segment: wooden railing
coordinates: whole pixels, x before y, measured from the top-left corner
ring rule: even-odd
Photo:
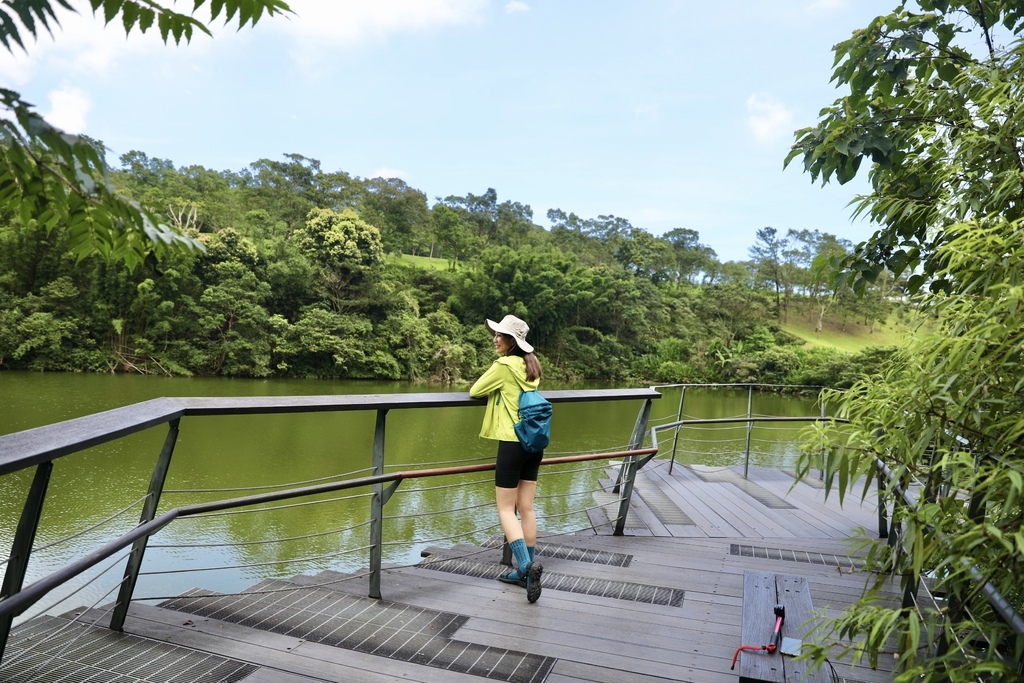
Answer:
[[[463,393],[427,393],[269,397],[161,398],[0,437],[0,476],[35,467],[35,471],[12,544],[0,597],[0,653],[2,657],[14,618],[57,587],[127,547],[132,546],[109,627],[122,630],[150,536],[179,517],[359,487],[371,487],[369,568],[369,597],[380,598],[384,506],[403,480],[494,469],[493,463],[461,467],[385,473],[385,417],[390,410],[480,406],[486,402]],[[156,515],[183,416],[278,414],[369,410],[376,411],[371,476],[176,508]],[[154,467],[138,525],[127,533],[27,586],[23,585],[47,491],[54,460],[164,424],[169,428]],[[658,452],[654,436],[651,448],[642,448],[652,401],[661,395],[653,389],[544,391],[544,396],[553,403],[637,400],[643,401],[626,450],[546,459],[544,465],[585,460],[623,458],[619,476],[620,513],[615,523],[615,533],[621,536],[636,471]]]

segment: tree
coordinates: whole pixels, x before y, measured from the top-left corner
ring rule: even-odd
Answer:
[[[665,233],[663,237],[671,247],[671,253],[676,278],[677,290],[684,280],[694,284],[699,275],[707,276],[713,269],[718,257],[715,251],[706,245],[699,243],[699,231],[683,228],[676,228]]]
[[[354,210],[346,209],[340,212],[316,208],[309,212],[304,226],[295,232],[295,237],[300,249],[320,270],[337,311],[342,312],[348,307],[344,303],[347,288],[358,282],[384,261],[384,253],[379,229],[362,220]]]
[[[375,178],[364,182],[361,214],[381,230],[385,251],[390,252],[412,251],[413,247],[429,243],[427,236],[430,231],[430,216],[425,193],[411,187],[399,178]]]
[[[645,230],[634,227],[618,241],[615,255],[618,262],[638,277],[646,278],[656,283],[664,279],[671,266],[672,257],[671,246],[664,240],[654,236]]]
[[[49,231],[61,223],[69,229],[69,247],[79,258],[94,254],[135,267],[151,252],[159,256],[171,250],[201,248],[198,243],[163,224],[155,212],[121,195],[110,182],[102,144],[84,136],[70,135],[51,125],[16,91],[0,87],[0,205],[17,213],[25,224],[35,220]],[[205,23],[149,0],[89,0],[92,11],[102,12],[107,24],[118,18],[127,33],[158,29],[164,42],[189,42],[197,31],[211,35]],[[59,25],[55,9],[76,10],[70,0],[9,0],[0,7],[0,41],[10,51],[26,48],[26,37],[36,38],[42,28],[51,33]],[[264,15],[291,12],[283,0],[210,0],[210,22],[223,14],[227,23],[236,21],[239,28],[255,24]],[[194,11],[207,4],[205,0],[194,0]]]
[[[465,225],[461,217],[457,211],[444,204],[437,204],[431,212],[431,222],[434,236],[445,254],[449,265],[449,270],[454,271],[457,263],[466,248],[468,240]]]
[[[778,237],[778,231],[772,227],[764,227],[756,232],[757,241],[748,251],[757,269],[756,278],[756,283],[771,283],[775,291],[776,310],[781,314],[781,291],[784,285],[782,262],[782,255],[787,245],[787,239]]]
[[[834,48],[836,67],[831,80],[849,91],[824,110],[817,125],[800,130],[785,163],[800,157],[812,180],[849,182],[868,161],[871,193],[855,199],[855,215],[866,215],[881,227],[844,262],[845,274],[858,291],[887,268],[897,277],[905,271],[912,274],[907,285],[915,292],[928,281],[933,289],[948,289],[948,280],[933,277],[944,265],[937,255],[940,246],[958,235],[961,223],[997,215],[1012,221],[1024,215],[1024,203],[1020,199],[1024,185],[1024,111],[1021,106],[1024,88],[1019,35],[1024,26],[1024,10],[1016,0],[919,0],[920,11],[912,11],[909,0],[903,0],[893,13],[878,17]]]
[[[872,193],[857,199],[856,208],[880,225],[879,230],[842,262],[844,279],[861,291],[888,269],[897,276],[908,271],[913,292],[931,283],[919,300],[930,321],[878,376],[856,382],[844,396],[833,396],[850,425],[817,434],[801,470],[816,462],[843,498],[860,476],[870,481],[880,457],[903,488],[923,481],[914,504],[901,507],[894,520],[911,546],[876,544],[869,557],[874,567],[899,575],[908,590],[927,577],[931,594],[944,596],[941,608],[921,599],[915,607],[890,606],[876,599],[886,573],[870,583],[864,597],[832,623],[849,648],[874,660],[894,638],[899,642],[900,681],[1018,680],[1024,652],[1024,636],[997,616],[984,596],[983,583],[998,592],[1019,615],[1023,611],[1024,531],[1024,320],[1019,312],[1024,276],[1024,172],[1022,103],[1024,88],[1024,9],[1019,2],[919,0],[917,12],[906,2],[836,46],[835,80],[850,91],[824,112],[817,126],[800,131],[787,163],[800,155],[811,178],[847,182],[869,158]],[[881,493],[887,500],[899,495],[893,484]],[[830,654],[818,647],[814,656],[820,660]]]

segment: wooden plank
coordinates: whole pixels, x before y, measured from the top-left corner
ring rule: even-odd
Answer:
[[[709,673],[690,678],[696,681],[709,680],[710,673],[728,671],[726,653],[737,637],[738,628],[728,635],[704,633],[692,614],[676,608],[554,591],[546,591],[536,605],[527,605],[522,589],[484,580],[421,569],[400,569],[387,577],[387,599],[420,607],[459,604],[458,612],[472,617],[455,637],[486,645],[504,647],[676,680],[685,680],[690,669]],[[715,644],[695,652],[690,648],[679,648],[680,643],[702,639]]]
[[[727,524],[715,513],[709,508],[699,503],[695,496],[687,496],[678,489],[675,483],[667,473],[667,469],[659,466],[649,466],[641,470],[641,474],[653,485],[657,485],[661,491],[673,501],[696,525],[690,529],[695,529],[705,536],[713,535],[717,536],[728,535],[728,531],[734,531],[731,526]]]
[[[397,679],[416,683],[432,683],[441,680],[457,683],[479,683],[480,677],[457,673],[319,644],[238,625],[155,607],[132,604],[124,627],[126,632],[203,651],[214,653],[320,681],[343,683],[389,683]],[[270,675],[267,680],[278,681]]]
[[[780,602],[785,608],[785,620],[782,631],[782,635],[810,642],[814,642],[815,618],[811,597],[810,587],[805,577],[776,573],[775,578]],[[786,681],[796,683],[803,681],[807,683],[832,683],[829,671],[823,667],[813,671],[805,661],[784,657],[784,663],[786,674]]]
[[[771,642],[775,621],[773,614],[778,601],[775,573],[748,571],[744,571],[743,586],[743,612],[741,641],[743,645],[764,646]],[[781,655],[776,653],[771,654],[761,651],[741,651],[737,667],[740,683],[785,683],[785,674]]]

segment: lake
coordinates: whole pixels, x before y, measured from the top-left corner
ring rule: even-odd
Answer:
[[[325,570],[353,571],[366,566],[368,488],[267,505],[272,510],[253,513],[249,508],[178,521],[153,537],[143,568],[144,574],[135,593],[137,599],[173,596],[193,586],[232,593],[265,578]],[[159,510],[195,503],[242,496],[282,486],[367,475],[370,467],[375,415],[374,411],[245,416],[184,417]],[[26,584],[134,526],[167,428],[163,426],[56,460]],[[174,378],[120,375],[1,372],[0,377],[0,435],[164,396],[237,396],[465,392],[469,388],[395,382]],[[493,473],[404,482],[385,509],[384,564],[416,564],[424,547],[481,542],[500,533],[493,505]],[[483,407],[394,410],[387,415],[386,462],[389,470],[472,464],[493,460],[495,445],[478,437]],[[632,432],[640,401],[556,404],[548,457],[624,449]],[[585,511],[609,474],[607,460],[543,469],[538,494],[539,526],[544,533],[567,533],[591,527]],[[816,399],[755,392],[742,388],[687,388],[682,412],[686,419],[747,416],[749,397],[753,415],[819,416]],[[728,427],[692,427],[682,431],[676,444],[676,462],[727,466],[743,463],[747,437],[745,424]],[[72,587],[57,591],[24,616],[112,600],[106,595],[120,578],[123,565],[112,558],[74,584],[81,591],[56,606],[53,599],[67,597]],[[752,465],[791,466],[796,457],[798,426],[755,426],[750,436]],[[6,557],[33,473],[31,469],[0,478],[0,540]],[[664,388],[662,399],[654,402],[649,427],[677,420],[681,389]],[[659,461],[668,459],[673,444],[672,431],[661,432]],[[560,385],[546,381],[545,389],[609,388],[594,384]]]

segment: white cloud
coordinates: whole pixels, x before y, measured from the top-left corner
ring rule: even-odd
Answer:
[[[529,11],[530,7],[526,3],[519,0],[510,0],[505,7],[505,12],[511,14],[525,12]]]
[[[656,104],[642,104],[634,107],[634,116],[639,119],[653,121],[658,119],[660,114],[660,107]]]
[[[845,8],[846,4],[846,0],[813,0],[806,8],[810,11],[833,11]]]
[[[13,53],[0,48],[0,81],[8,87],[22,85],[30,80],[33,66],[33,59],[17,47]]]
[[[765,142],[770,142],[792,132],[793,126],[793,112],[773,98],[760,96],[755,94],[750,96],[746,101],[747,115],[747,124],[758,141]]]
[[[381,167],[371,173],[369,177],[372,178],[383,178],[387,179],[394,178],[406,179],[408,174],[404,171],[385,167]]]
[[[17,88],[32,80],[41,69],[53,68],[70,75],[78,74],[105,77],[119,60],[126,55],[154,49],[165,49],[155,28],[145,35],[136,31],[127,37],[118,18],[105,27],[102,18],[85,9],[79,13],[56,8],[56,22],[51,21],[51,33],[38,25],[39,35],[34,39],[27,30],[21,30],[26,49],[15,48],[14,52],[0,51],[0,79]]]
[[[64,84],[60,89],[49,93],[50,109],[44,116],[50,123],[68,133],[77,134],[84,132],[86,128],[86,117],[91,107],[91,102],[87,94],[76,88]]]
[[[363,0],[292,0],[289,4],[295,14],[289,18],[272,18],[267,23],[301,39],[314,39],[351,44],[371,39],[381,39],[395,33],[424,30],[450,25],[480,22],[489,0],[376,0],[370,3]]]

